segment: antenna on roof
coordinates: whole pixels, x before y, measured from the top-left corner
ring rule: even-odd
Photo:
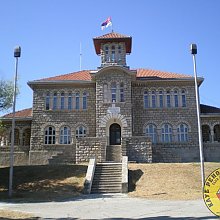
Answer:
[[[82,69],[82,46],[80,41],[80,72]]]

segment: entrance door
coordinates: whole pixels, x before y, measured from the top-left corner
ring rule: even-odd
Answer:
[[[114,123],[110,126],[109,130],[110,138],[110,145],[121,145],[121,128],[119,124],[115,123]]]

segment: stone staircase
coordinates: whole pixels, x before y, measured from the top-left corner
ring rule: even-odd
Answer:
[[[62,149],[62,151],[53,156],[49,160],[49,165],[64,164],[75,163],[76,161],[75,148],[71,146],[72,147],[66,147]]]
[[[95,171],[92,184],[91,193],[121,193],[122,191],[122,164],[120,163],[100,163],[102,164],[97,164],[95,168]]]
[[[116,162],[120,162],[121,160],[121,154],[122,156],[121,149],[121,145],[108,145],[106,148],[106,161]]]

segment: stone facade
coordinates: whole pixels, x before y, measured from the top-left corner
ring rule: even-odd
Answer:
[[[16,122],[17,135],[16,144],[18,155],[16,161],[21,164],[19,155],[23,155],[23,164],[50,164],[66,162],[73,163],[87,162],[91,158],[96,157],[98,162],[108,160],[121,161],[122,156],[128,156],[128,161],[145,162],[184,162],[199,161],[198,132],[194,82],[194,78],[190,76],[144,69],[131,70],[127,65],[126,56],[131,53],[131,38],[117,33],[111,33],[94,39],[96,53],[101,56],[101,65],[95,70],[84,71],[28,82],[33,91],[33,105],[31,119]],[[218,161],[220,157],[218,153],[220,148],[220,110],[219,113],[207,115],[203,113],[201,118],[203,127],[204,151],[205,161]],[[5,150],[10,143],[10,126],[11,118],[7,116],[2,119],[8,131],[2,138],[1,154],[5,155],[5,159],[1,159],[0,164],[6,164],[9,159]],[[203,79],[199,77],[198,84],[202,83]],[[24,145],[29,145],[24,150]]]

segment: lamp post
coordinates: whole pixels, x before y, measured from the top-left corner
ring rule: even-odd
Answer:
[[[14,50],[14,56],[16,60],[15,61],[15,73],[14,82],[13,105],[13,110],[12,123],[11,140],[10,158],[10,164],[9,181],[9,197],[12,197],[12,193],[13,177],[13,172],[14,154],[14,149],[15,131],[15,113],[16,99],[17,81],[17,77],[18,63],[18,59],[21,55],[21,48],[20,46],[16,46]]]
[[[200,158],[201,168],[201,172],[202,188],[204,187],[205,178],[204,173],[204,163],[203,148],[203,144],[202,135],[201,126],[200,109],[199,91],[197,80],[197,76],[196,61],[196,56],[195,56],[197,53],[197,45],[195,44],[191,44],[190,46],[190,50],[193,57],[194,74],[195,84],[196,101],[197,113],[198,126],[199,144]]]

